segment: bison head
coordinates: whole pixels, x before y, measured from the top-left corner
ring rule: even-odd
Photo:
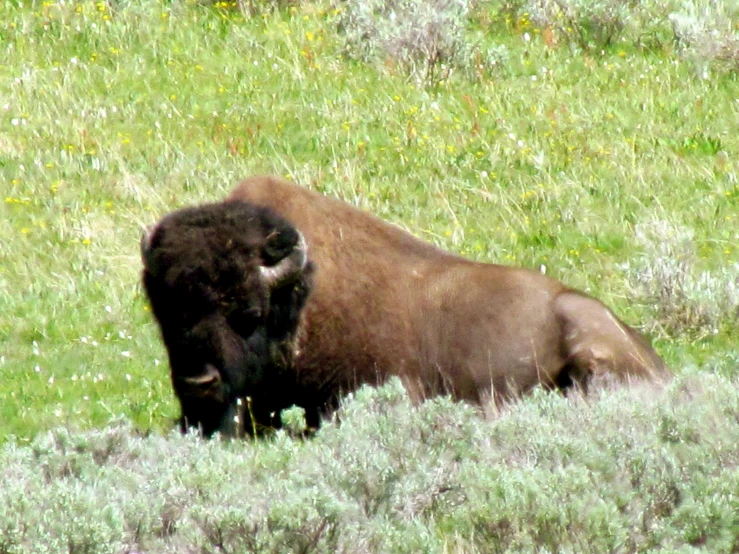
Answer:
[[[312,270],[303,236],[286,221],[269,210],[237,201],[184,209],[168,215],[142,237],[143,284],[168,352],[174,389],[182,408],[181,428],[198,427],[207,437],[217,431],[230,436],[242,434],[244,420],[255,421],[243,412],[248,400],[251,409],[269,413],[290,405],[291,385],[287,369],[295,352],[300,313],[310,290]],[[247,422],[246,431],[252,430]]]

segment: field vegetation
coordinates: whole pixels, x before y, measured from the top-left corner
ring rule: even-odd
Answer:
[[[598,552],[675,551],[738,552],[739,294],[739,9],[721,0],[354,0],[210,2],[142,0],[0,1],[0,319],[0,552]],[[141,228],[180,206],[221,199],[241,178],[257,173],[279,174],[372,211],[432,243],[477,260],[534,267],[602,299],[628,322],[648,334],[679,378],[663,393],[648,388],[602,392],[589,402],[540,393],[499,413],[482,414],[441,399],[413,409],[397,385],[364,391],[342,408],[341,425],[331,424],[310,441],[294,440],[286,433],[256,444],[208,442],[169,433],[178,410],[170,385],[165,353],[139,283]]]
[[[42,434],[27,447],[8,442],[0,454],[0,552],[123,552],[200,553],[240,552],[349,553],[435,552],[442,553],[547,552],[736,552],[739,547],[739,448],[739,396],[735,382],[709,373],[684,376],[664,394],[649,388],[608,391],[587,403],[541,392],[499,414],[480,415],[469,406],[438,398],[418,408],[411,406],[398,380],[381,389],[364,388],[342,407],[340,424],[328,423],[314,440],[294,440],[281,430],[270,442],[205,442],[194,435],[140,435],[124,421],[83,434],[62,428]],[[298,420],[302,414],[292,412],[288,419]]]

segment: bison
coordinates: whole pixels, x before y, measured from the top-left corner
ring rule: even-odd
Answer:
[[[174,388],[182,406],[184,425],[196,425],[208,433],[238,434],[241,429],[234,422],[246,421],[245,432],[279,423],[279,410],[294,404],[305,408],[308,426],[317,427],[320,417],[334,410],[340,397],[364,384],[380,384],[392,375],[400,377],[414,401],[441,394],[479,404],[510,399],[539,385],[549,389],[586,389],[592,377],[668,379],[672,373],[650,345],[599,301],[535,271],[471,261],[419,240],[410,233],[343,202],[275,177],[261,176],[244,180],[224,202],[172,213],[143,237],[144,284],[169,353]]]

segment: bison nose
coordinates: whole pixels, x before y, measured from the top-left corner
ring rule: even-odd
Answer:
[[[193,376],[182,376],[177,378],[181,394],[187,397],[217,402],[221,403],[225,401],[225,394],[222,377],[217,368],[211,364],[206,364],[205,371],[201,374]]]

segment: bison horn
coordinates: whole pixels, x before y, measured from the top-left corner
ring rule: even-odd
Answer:
[[[202,387],[208,385],[219,382],[221,378],[220,372],[211,364],[206,364],[206,372],[201,375],[189,377],[184,377],[183,381],[192,386]]]
[[[296,278],[305,267],[307,262],[307,246],[302,233],[298,232],[298,240],[292,252],[276,264],[272,266],[260,266],[261,276],[270,288],[275,288]]]

